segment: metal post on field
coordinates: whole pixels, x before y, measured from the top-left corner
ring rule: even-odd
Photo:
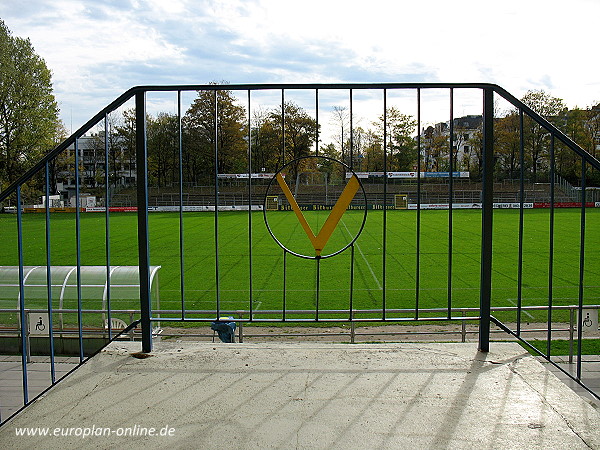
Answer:
[[[574,332],[575,332],[574,328],[575,318],[574,320],[576,306],[570,306],[569,309],[570,315],[569,324],[569,364],[573,364],[573,346]]]
[[[243,319],[244,311],[240,310],[238,310],[237,313],[238,313],[238,317],[240,320],[238,330],[238,341],[239,343],[243,343],[243,324],[244,322],[240,319]]]
[[[136,97],[136,159],[137,181],[137,201],[138,235],[139,272],[140,290],[140,302],[142,337],[142,352],[150,352],[152,348],[151,305],[150,295],[149,250],[148,215],[147,157],[146,118],[145,92],[137,92]]]
[[[493,160],[494,156],[493,151],[493,89],[484,87],[483,104],[483,152],[482,201],[482,229],[481,262],[480,303],[479,351],[489,352],[491,305],[492,248],[493,191]]]

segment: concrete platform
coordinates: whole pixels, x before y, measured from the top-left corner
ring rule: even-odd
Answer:
[[[356,345],[311,343],[295,344],[228,344],[160,342],[150,357],[140,359],[131,355],[139,350],[139,343],[114,343],[0,429],[0,447],[13,449],[50,448],[72,449],[112,448],[285,449],[405,449],[600,449],[600,413],[515,343],[494,343],[491,353],[479,354],[474,344],[360,344]],[[41,427],[48,430],[49,436],[15,436],[24,427]]]

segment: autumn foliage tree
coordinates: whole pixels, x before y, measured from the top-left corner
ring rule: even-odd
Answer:
[[[28,168],[40,159],[42,155],[55,146],[58,138],[62,136],[63,128],[58,116],[59,110],[53,92],[51,73],[45,62],[35,51],[29,39],[14,37],[4,22],[0,19],[0,191],[18,178]]]
[[[214,175],[215,167],[215,150],[218,154],[216,170],[220,173],[241,173],[247,170],[247,137],[246,112],[243,106],[239,105],[232,92],[227,90],[201,90],[183,117],[184,139],[183,157],[184,161],[184,179],[193,183],[205,182]]]

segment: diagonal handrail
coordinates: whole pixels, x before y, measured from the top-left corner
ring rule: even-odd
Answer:
[[[135,87],[125,92],[89,120],[70,136],[52,150],[45,155],[41,160],[28,170],[20,177],[0,193],[0,202],[16,191],[17,187],[21,185],[30,179],[38,172],[44,168],[46,163],[50,161],[67,148],[74,143],[76,139],[82,136],[102,119],[108,113],[119,107],[129,100],[133,96]]]
[[[514,106],[521,110],[534,120],[568,147],[586,160],[593,167],[598,170],[600,170],[600,161],[572,140],[550,122],[507,91],[499,86],[494,85],[494,91]]]

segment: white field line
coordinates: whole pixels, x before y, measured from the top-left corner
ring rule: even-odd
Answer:
[[[535,317],[526,310],[523,310],[521,311],[531,319],[535,319],[533,318]],[[515,306],[518,306],[516,302],[511,298],[507,298],[508,301]]]
[[[437,287],[429,288],[421,287],[420,291],[447,291],[447,287]],[[453,290],[460,291],[479,290],[479,287],[453,287]],[[274,288],[272,289],[253,289],[253,292],[281,292],[280,288]],[[231,289],[221,288],[220,292],[248,292],[248,289]],[[385,290],[396,291],[414,291],[414,287],[404,288],[395,288],[389,287]],[[314,292],[314,289],[298,289],[288,288],[287,291],[308,292]],[[569,299],[578,300],[578,297],[553,297],[554,299],[561,300],[567,300]],[[547,297],[528,297],[525,296],[522,298],[530,300],[547,299]],[[207,292],[203,289],[186,289],[186,292]],[[546,286],[532,286],[528,287],[524,287],[524,289],[539,289],[546,288]],[[174,292],[179,293],[180,291],[176,289],[161,289],[161,292]],[[563,288],[565,289],[574,287],[572,286],[554,286],[554,290]],[[340,291],[336,288],[327,289],[322,287],[321,291]],[[370,288],[355,288],[356,291],[370,291]],[[507,288],[501,287],[493,288],[491,290],[504,290]],[[600,286],[586,286],[586,288],[600,288]],[[113,301],[127,301],[127,299],[113,299]],[[597,297],[590,297],[586,296],[586,298],[599,298]],[[515,300],[513,297],[511,300]]]
[[[368,261],[367,260],[359,245],[356,242],[354,245],[358,250],[361,256],[366,264],[376,283],[379,290],[382,290],[382,286]],[[352,238],[352,236],[350,232],[343,219],[342,217],[341,222],[344,226],[344,227],[350,238]]]

